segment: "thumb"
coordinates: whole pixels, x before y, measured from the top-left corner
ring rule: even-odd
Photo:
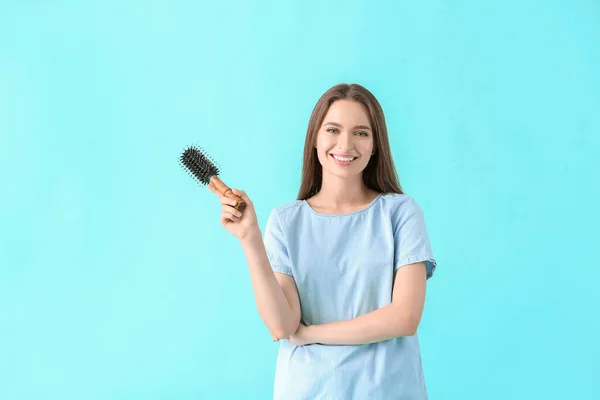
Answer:
[[[247,195],[244,191],[232,188],[232,192],[237,195],[240,196],[243,200],[248,201],[249,199]]]

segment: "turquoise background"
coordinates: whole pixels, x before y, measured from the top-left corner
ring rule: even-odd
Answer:
[[[402,1],[189,2],[176,1],[28,1],[0,2],[0,399],[266,399],[271,398],[277,349],[257,312],[243,253],[237,241],[219,226],[219,199],[184,173],[177,158],[190,143],[202,146],[220,164],[224,182],[247,192],[254,201],[262,228],[272,207],[296,200],[305,132],[314,103],[327,88],[341,81],[362,83],[378,97],[386,113],[393,153],[403,188],[422,205],[439,268],[430,283],[420,334],[425,375],[431,399],[576,399],[593,397],[600,368],[599,263],[597,259],[600,193],[600,3],[596,1]]]

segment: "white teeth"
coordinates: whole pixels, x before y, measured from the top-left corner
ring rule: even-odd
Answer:
[[[354,157],[346,158],[348,157],[341,157],[334,155],[333,156],[334,158],[339,161],[345,162],[349,162],[354,160]]]

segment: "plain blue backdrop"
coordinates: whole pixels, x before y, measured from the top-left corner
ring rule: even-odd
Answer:
[[[245,260],[239,243],[219,225],[220,206],[215,195],[194,182],[177,163],[180,152],[191,143],[201,146],[219,163],[225,183],[246,191],[254,201],[262,229],[272,208],[297,198],[306,125],[315,102],[326,89],[340,82],[360,82],[378,97],[386,114],[394,158],[403,188],[422,205],[439,268],[429,284],[425,311],[419,331],[426,379],[431,400],[580,399],[593,397],[600,368],[599,269],[598,257],[600,214],[600,3],[596,1],[288,1],[1,1],[0,5],[0,399],[266,399],[271,398],[277,349],[257,313]]]

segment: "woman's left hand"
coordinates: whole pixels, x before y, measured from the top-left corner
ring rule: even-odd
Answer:
[[[291,335],[288,339],[291,343],[297,346],[302,346],[314,343],[311,337],[311,327],[301,323],[295,333]]]

